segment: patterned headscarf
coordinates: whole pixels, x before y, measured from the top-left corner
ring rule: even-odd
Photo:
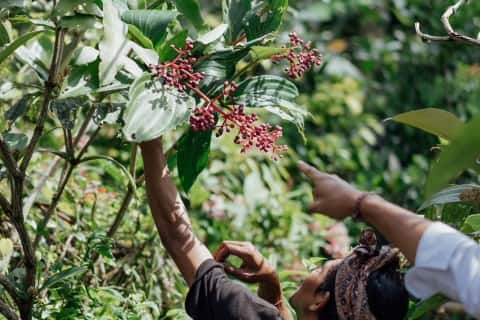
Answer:
[[[359,245],[353,251],[340,265],[338,269],[335,281],[335,295],[337,311],[340,320],[375,320],[374,316],[369,309],[367,292],[366,288],[369,275],[373,272],[383,267],[397,257],[399,251],[388,246],[377,249],[377,240],[374,231],[370,229],[362,231]]]

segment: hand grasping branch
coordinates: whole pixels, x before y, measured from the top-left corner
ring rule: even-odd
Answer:
[[[455,4],[448,7],[441,17],[441,21],[447,34],[443,36],[438,36],[427,34],[421,31],[420,25],[419,21],[415,23],[415,30],[417,34],[422,40],[427,41],[457,41],[475,45],[480,45],[480,40],[460,33],[454,30],[450,22],[450,18],[465,4],[468,4],[468,0],[458,0]]]

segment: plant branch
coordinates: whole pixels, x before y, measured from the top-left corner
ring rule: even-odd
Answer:
[[[75,137],[74,141],[74,145],[77,146],[81,138],[84,134],[86,130],[88,127],[89,123],[93,116],[95,112],[95,107],[91,106],[91,108],[89,109],[87,114],[78,132]]]
[[[17,314],[4,302],[0,300],[0,314],[1,314],[8,320],[19,320],[19,318]]]
[[[87,142],[80,150],[77,156],[75,157],[76,161],[79,161],[87,150],[93,141],[97,136],[101,129],[101,126],[98,126],[93,133],[92,133]]]
[[[26,148],[25,154],[20,165],[20,171],[25,172],[27,168],[44,128],[44,124],[46,120],[48,112],[48,108],[53,97],[53,92],[57,84],[57,72],[60,55],[63,50],[65,33],[63,28],[58,28],[56,32],[55,39],[54,50],[50,67],[48,79],[45,83],[45,90],[42,107],[38,117],[37,124],[35,128],[30,141]]]
[[[420,25],[419,21],[415,23],[415,29],[417,34],[422,40],[427,41],[457,41],[475,45],[480,45],[480,40],[460,33],[454,30],[450,22],[451,17],[464,5],[468,3],[468,0],[458,0],[455,4],[448,7],[443,14],[441,18],[442,23],[447,35],[443,36],[436,36],[427,34],[421,31]]]
[[[65,149],[69,159],[73,159],[74,155],[73,143],[72,139],[71,130],[67,128],[63,127],[63,132],[65,143]]]
[[[133,186],[129,184],[120,208],[117,213],[114,220],[107,233],[108,238],[112,238],[118,229],[120,224],[124,217],[134,194],[134,190]],[[137,155],[138,148],[138,144],[132,144],[132,147],[129,167],[129,171],[132,177],[135,179],[135,167]]]

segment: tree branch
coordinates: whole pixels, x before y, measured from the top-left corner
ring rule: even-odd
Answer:
[[[25,172],[27,168],[44,128],[44,124],[46,120],[50,103],[53,96],[53,92],[57,84],[57,71],[61,52],[63,51],[64,41],[64,37],[65,33],[63,28],[58,28],[56,34],[55,39],[54,50],[49,72],[49,76],[45,84],[45,90],[42,108],[38,117],[37,124],[32,135],[32,137],[27,147],[20,166],[20,171]]]
[[[450,19],[463,5],[468,3],[468,0],[458,0],[455,4],[448,7],[441,17],[441,21],[445,30],[447,35],[443,36],[439,36],[431,35],[425,33],[421,31],[420,25],[419,21],[415,23],[415,30],[417,34],[422,40],[427,41],[455,41],[462,42],[475,45],[480,45],[480,40],[460,33],[454,30],[450,23]]]
[[[8,320],[19,320],[19,318],[17,314],[4,302],[0,300],[0,314],[1,314]]]
[[[134,193],[133,186],[129,185],[121,206],[115,217],[114,221],[110,227],[108,233],[107,231],[107,236],[111,239],[118,229],[125,215],[130,203],[133,198]],[[137,155],[138,145],[136,144],[132,144],[132,148],[130,160],[129,171],[133,178],[135,179],[135,167]]]

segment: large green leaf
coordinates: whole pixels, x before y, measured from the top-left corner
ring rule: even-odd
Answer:
[[[60,282],[68,279],[83,273],[87,271],[88,269],[88,265],[83,265],[79,266],[75,266],[62,271],[57,273],[50,277],[46,279],[40,289],[40,290],[44,290],[54,286]]]
[[[237,50],[232,52],[220,53],[214,54],[203,60],[196,65],[195,64],[196,71],[200,71],[205,73],[205,77],[200,83],[203,90],[206,91],[217,87],[223,84],[224,79],[231,79],[235,72],[237,63],[248,53],[248,48]]]
[[[474,189],[478,189],[480,192],[480,185],[472,184],[463,184],[461,185],[457,185],[449,187],[435,194],[418,209],[420,211],[425,209],[433,205],[438,205],[450,203],[463,202],[461,195],[465,192]]]
[[[128,141],[137,142],[147,141],[156,138],[160,136],[168,130],[174,128],[187,120],[190,113],[195,106],[195,101],[192,97],[178,91],[171,87],[163,86],[160,80],[151,80],[151,74],[145,73],[132,84],[129,93],[129,99],[123,117],[125,124],[122,130],[125,137]]]
[[[179,141],[177,159],[177,164],[179,176],[183,189],[187,192],[189,191],[199,174],[207,167],[212,133],[212,130],[204,131],[195,131],[190,128],[182,137]]]
[[[433,165],[426,184],[426,190],[427,196],[431,195],[443,187],[453,178],[463,171],[464,169],[472,167],[478,167],[478,163],[476,163],[480,154],[480,115],[478,115],[462,127],[450,142],[450,144],[444,147],[437,162]]]
[[[295,104],[295,100],[299,94],[297,87],[290,81],[277,76],[267,75],[263,75],[250,78],[240,83],[238,88],[233,95],[236,102],[251,107],[263,108],[285,120],[294,123],[298,128],[303,136],[304,117],[308,115],[307,111]]]
[[[202,30],[205,26],[204,20],[201,15],[199,4],[197,0],[175,0],[175,4],[177,9],[194,25],[197,30]]]
[[[406,124],[420,129],[438,136],[444,139],[449,140],[453,139],[458,132],[463,127],[464,123],[454,115],[444,110],[433,108],[426,108],[412,111],[400,114],[386,120],[392,120]]]
[[[102,40],[99,44],[100,59],[99,74],[100,83],[103,85],[109,84],[113,82],[117,73],[125,66],[125,59],[130,49],[128,43],[128,41],[125,36],[127,32],[127,26],[121,21],[119,12],[118,10],[111,0],[104,0],[103,5],[104,19],[103,17],[104,35]]]
[[[46,31],[47,30],[37,30],[39,31],[35,31],[28,33],[24,34],[16,39],[5,47],[0,51],[0,65],[4,62],[7,57],[11,54],[19,47],[34,37]]]
[[[272,98],[276,98],[279,100],[293,101],[298,97],[299,93],[297,88],[294,83],[281,77],[272,75],[263,75],[250,78],[240,83],[234,95],[237,101],[252,107],[260,107],[272,105],[268,103]],[[253,103],[260,103],[260,105],[256,105]]]
[[[133,25],[139,29],[145,36],[151,40],[154,47],[155,47],[165,38],[166,34],[166,30],[168,25],[176,16],[176,12],[172,11],[162,10],[126,10],[122,15],[122,20],[127,23]]]
[[[284,13],[288,10],[288,0],[263,0],[265,1],[260,1],[253,7],[249,10],[243,20],[244,29],[248,40],[252,40],[277,30],[282,22]]]

